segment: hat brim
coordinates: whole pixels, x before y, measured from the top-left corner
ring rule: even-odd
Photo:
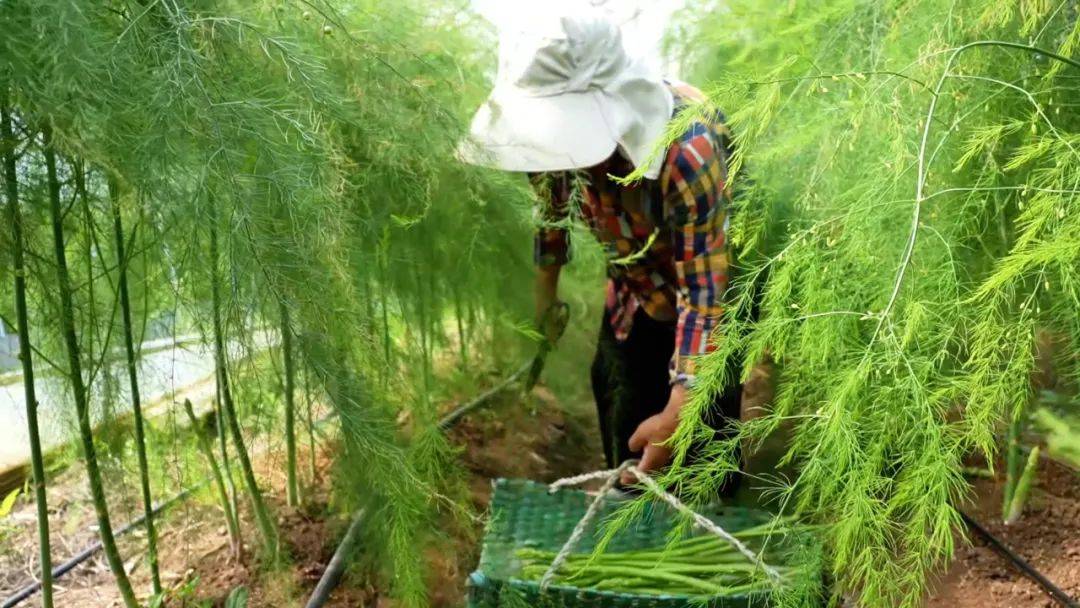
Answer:
[[[469,137],[458,146],[458,157],[466,163],[519,172],[539,172],[573,170],[594,166],[609,158],[617,147],[617,138],[603,111],[600,91],[571,92],[548,96],[532,96],[512,87],[495,89],[473,118]]]

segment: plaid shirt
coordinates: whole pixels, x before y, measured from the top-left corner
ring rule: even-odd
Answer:
[[[670,367],[673,382],[691,383],[694,372],[694,358],[715,349],[708,339],[722,312],[720,301],[728,282],[729,255],[725,245],[731,190],[727,180],[730,136],[721,115],[716,121],[695,121],[685,133],[670,146],[658,180],[643,180],[625,187],[606,179],[600,184],[583,183],[579,214],[609,254],[606,309],[617,339],[624,340],[629,335],[635,312],[641,307],[656,320],[677,320],[675,350]],[[571,216],[571,179],[564,173],[552,177],[550,203],[540,208],[541,223],[535,242],[535,261],[542,266],[566,264],[570,256],[566,222]],[[698,90],[684,86],[673,86],[677,111],[685,105],[685,100],[700,97]],[[628,162],[618,157],[605,168],[605,173],[624,176],[632,170]]]

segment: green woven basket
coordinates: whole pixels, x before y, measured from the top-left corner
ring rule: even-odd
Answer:
[[[519,479],[500,479],[495,481],[490,516],[478,568],[469,577],[468,605],[472,608],[582,608],[608,608],[641,607],[671,608],[703,605],[700,599],[684,595],[647,595],[577,588],[572,586],[552,584],[542,593],[537,582],[516,578],[522,566],[515,553],[518,549],[529,547],[553,551],[560,549],[584,514],[591,499],[584,491],[563,489],[550,494],[545,485]],[[650,503],[640,522],[617,533],[609,546],[611,552],[661,546],[673,524],[672,510],[664,503]],[[702,513],[732,533],[764,522],[771,518],[768,513],[738,507],[719,507]],[[725,596],[713,598],[705,605],[714,608],[755,608],[768,606],[763,594]],[[597,525],[620,505],[620,500],[606,500],[599,516],[589,527],[575,551],[587,552],[593,549],[597,540]]]

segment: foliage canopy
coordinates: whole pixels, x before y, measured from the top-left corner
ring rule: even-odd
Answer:
[[[288,311],[303,365],[341,418],[342,453],[336,468],[348,508],[367,507],[371,541],[367,544],[407,605],[422,605],[425,592],[418,548],[431,541],[435,515],[457,509],[449,447],[436,427],[433,388],[436,346],[446,346],[455,324],[459,347],[487,348],[493,334],[482,325],[512,325],[529,310],[529,192],[523,180],[462,165],[453,156],[466,113],[484,87],[482,32],[466,15],[417,2],[231,1],[112,1],[98,3],[5,1],[0,8],[0,82],[16,119],[18,152],[31,262],[34,324],[48,334],[54,269],[40,252],[47,244],[41,132],[50,127],[55,136],[63,200],[83,200],[86,213],[65,212],[80,340],[89,359],[116,346],[117,323],[112,245],[106,239],[110,182],[121,192],[122,216],[132,231],[132,298],[143,317],[178,305],[205,335],[210,335],[210,284],[222,276],[227,332],[239,340],[255,325],[275,325],[282,306]],[[212,230],[220,237],[217,258],[208,245]]]

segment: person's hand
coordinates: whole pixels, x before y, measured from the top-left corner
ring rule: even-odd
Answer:
[[[553,348],[565,331],[568,320],[567,305],[563,302],[559,300],[554,300],[542,313],[538,314],[536,324],[539,331],[549,348]]]
[[[558,283],[561,266],[542,266],[537,269],[535,293],[535,328],[550,346],[556,341],[561,333],[558,329],[558,323],[553,312],[557,307],[564,306],[558,299]]]
[[[668,403],[663,411],[644,420],[629,439],[628,446],[632,452],[642,451],[642,456],[637,468],[643,472],[648,473],[661,469],[670,463],[672,452],[664,443],[674,434],[679,422],[679,413],[686,399],[686,388],[680,384],[674,384]],[[638,480],[629,472],[623,472],[621,481],[625,486],[634,483]]]

